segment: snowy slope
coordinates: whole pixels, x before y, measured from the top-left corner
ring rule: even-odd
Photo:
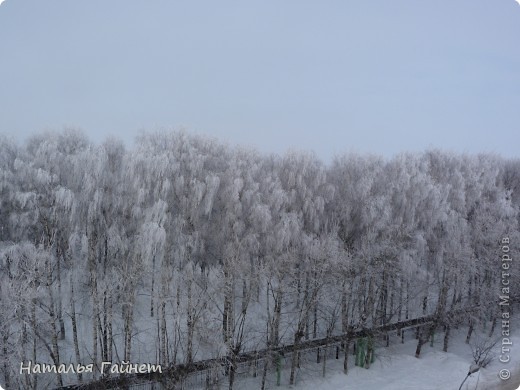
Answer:
[[[419,359],[415,358],[416,341],[411,338],[403,344],[396,343],[387,348],[377,348],[377,361],[368,369],[354,367],[353,358],[349,360],[349,375],[343,375],[342,360],[328,359],[327,364],[327,374],[325,378],[321,377],[322,369],[321,364],[308,364],[299,371],[296,386],[287,386],[290,371],[286,368],[282,373],[281,381],[282,386],[276,388],[274,376],[269,380],[269,388],[309,390],[380,390],[441,390],[458,389],[465,377],[472,362],[471,347],[464,342],[467,329],[461,329],[454,333],[448,353],[442,352],[442,333],[438,333],[433,347],[425,345]],[[500,345],[494,348],[496,357],[487,367],[470,376],[461,389],[474,390],[515,390],[520,388],[520,332],[516,332],[512,338],[513,344],[510,363],[505,364],[498,361]],[[244,389],[260,388],[257,379],[248,378],[240,381],[237,388]],[[501,369],[509,369],[512,374],[510,380],[503,381],[497,376]]]

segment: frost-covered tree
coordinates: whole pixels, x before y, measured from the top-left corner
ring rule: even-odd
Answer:
[[[375,156],[343,155],[327,167],[311,153],[290,152],[283,156],[265,155],[253,150],[228,147],[210,139],[182,133],[147,133],[137,138],[135,148],[127,150],[119,140],[110,139],[96,146],[77,130],[35,135],[21,146],[0,136],[0,381],[9,387],[40,388],[99,378],[100,361],[144,361],[164,364],[191,363],[204,358],[219,357],[227,359],[226,372],[230,389],[234,386],[237,360],[241,353],[262,350],[266,358],[260,387],[265,388],[279,347],[293,351],[289,383],[296,384],[301,347],[307,340],[325,338],[317,357],[326,371],[326,351],[332,336],[343,335],[344,369],[347,373],[350,338],[353,333],[424,316],[434,319],[418,330],[417,353],[438,329],[444,329],[444,350],[448,349],[451,327],[462,325],[468,326],[467,341],[478,324],[493,332],[500,314],[497,296],[501,276],[497,261],[504,239],[509,239],[509,251],[518,251],[520,207],[518,161],[488,155],[468,156],[434,150],[418,154],[402,154],[388,160]],[[39,376],[17,374],[20,360],[54,363],[95,363],[95,374]],[[510,283],[519,283],[519,274],[512,270]]]

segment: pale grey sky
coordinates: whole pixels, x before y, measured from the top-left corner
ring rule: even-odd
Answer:
[[[0,5],[0,132],[22,140],[34,132],[68,126],[80,127],[96,142],[111,134],[131,142],[140,129],[177,128],[213,136],[230,143],[256,146],[263,151],[282,152],[289,148],[313,150],[327,162],[334,153],[352,150],[386,155],[435,147],[462,152],[492,151],[505,156],[520,156],[520,6],[513,0],[394,0],[368,0],[159,1],[8,0]]]

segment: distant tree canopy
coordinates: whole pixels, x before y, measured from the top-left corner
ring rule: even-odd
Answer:
[[[435,313],[438,326],[485,324],[492,331],[500,318],[499,295],[515,301],[520,293],[518,271],[511,271],[511,291],[501,290],[503,245],[514,258],[519,247],[520,161],[489,155],[463,155],[434,150],[414,154],[404,153],[391,159],[351,154],[339,156],[328,166],[311,153],[289,153],[283,156],[263,155],[254,150],[228,147],[213,140],[181,133],[148,133],[137,138],[134,150],[127,150],[121,141],[109,139],[97,147],[78,131],[38,134],[21,146],[0,136],[0,368],[0,382],[7,388],[38,388],[100,377],[101,361],[171,364],[224,355],[235,356],[240,352],[344,333],[350,327],[369,327]],[[44,376],[19,374],[20,362],[32,362],[94,364],[93,373]],[[466,315],[453,316],[448,313],[467,309]],[[293,364],[290,382],[295,381]]]

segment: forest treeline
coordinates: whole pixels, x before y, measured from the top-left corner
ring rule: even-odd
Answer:
[[[502,332],[501,295],[514,302],[520,295],[518,272],[512,267],[509,278],[511,290],[504,290],[501,257],[506,244],[514,263],[520,239],[518,229],[520,202],[520,161],[491,155],[464,155],[432,150],[421,153],[404,153],[390,159],[354,154],[339,155],[327,166],[312,153],[294,152],[281,156],[263,154],[251,149],[232,148],[214,140],[182,133],[147,133],[138,137],[131,151],[115,138],[96,146],[79,131],[37,134],[21,145],[0,136],[0,373],[3,387],[35,389],[100,378],[101,362],[157,363],[165,365],[221,356],[233,357],[245,351],[299,343],[306,340],[433,314],[436,319],[433,330],[441,326],[445,332],[444,349],[448,348],[450,328],[460,324],[468,325],[468,340],[477,325],[487,329],[490,334]],[[93,373],[37,375],[20,373],[20,362],[93,364]],[[419,334],[418,355],[429,333]],[[297,361],[293,358],[290,381],[295,382]],[[261,381],[264,387],[267,365]]]

